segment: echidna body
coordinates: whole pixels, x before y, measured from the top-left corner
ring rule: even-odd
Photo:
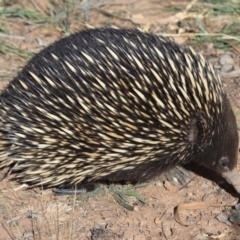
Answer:
[[[189,47],[179,45],[172,40],[136,30],[104,28],[81,31],[54,43],[35,56],[9,85],[0,97],[0,167],[10,166],[12,171],[17,173],[16,178],[21,182],[36,186],[42,185],[57,186],[63,183],[80,183],[108,179],[112,181],[144,181],[176,165],[194,161],[220,173],[240,191],[240,181],[235,169],[238,151],[238,136],[235,118],[219,78],[205,59]]]

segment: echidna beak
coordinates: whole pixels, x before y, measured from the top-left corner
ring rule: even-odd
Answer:
[[[239,194],[240,194],[240,176],[237,171],[236,168],[231,171],[223,173],[222,175],[228,182],[229,183],[234,187]]]

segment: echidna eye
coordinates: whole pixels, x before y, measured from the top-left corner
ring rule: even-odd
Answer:
[[[229,159],[228,158],[224,156],[225,157],[221,157],[221,159],[219,161],[219,165],[222,169],[226,169],[227,170],[228,169]]]

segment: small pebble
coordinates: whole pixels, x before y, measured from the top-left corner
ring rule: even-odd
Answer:
[[[176,188],[172,185],[171,184],[169,181],[165,181],[164,183],[164,187],[168,190],[170,191],[174,191],[175,189]]]
[[[222,66],[221,71],[224,72],[231,72],[229,71],[233,70],[233,65],[227,64],[226,64]]]
[[[154,223],[159,226],[161,226],[162,221],[160,221],[162,220],[158,217],[154,219]]]
[[[229,55],[225,54],[221,56],[219,60],[219,62],[222,66],[226,64],[233,65],[234,63],[234,59]]]
[[[197,234],[194,238],[194,239],[201,240],[208,239],[206,237],[201,234]]]
[[[209,188],[209,185],[205,183],[204,183],[200,186],[203,188]]]
[[[173,177],[173,181],[174,183],[178,183],[179,182],[177,178],[175,177]]]
[[[155,185],[160,188],[163,187],[163,182],[157,182]]]
[[[134,206],[133,210],[136,212],[139,212],[139,210],[138,206]]]

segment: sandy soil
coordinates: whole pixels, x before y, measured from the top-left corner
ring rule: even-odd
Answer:
[[[99,186],[105,189],[105,193],[84,199],[79,196],[54,196],[52,189],[44,190],[40,189],[14,190],[19,184],[6,178],[0,182],[0,240],[7,239],[105,239],[145,240],[166,239],[217,239],[235,240],[240,239],[240,227],[226,220],[219,220],[220,217],[229,216],[233,213],[234,207],[238,202],[237,195],[233,188],[224,182],[224,180],[200,168],[191,166],[191,171],[194,167],[197,173],[193,173],[187,185],[183,187],[180,183],[167,181],[163,183],[158,179],[151,180],[148,186],[135,189],[148,203],[143,204],[134,197],[128,197],[129,204],[133,206],[133,211],[129,211],[117,203],[113,192],[105,185]],[[189,16],[186,8],[189,1],[182,1],[183,9],[174,12],[165,10],[165,6],[178,7],[177,3],[173,1],[171,4],[164,1],[133,1],[115,1],[93,10],[84,12],[89,24],[95,26],[102,26],[107,23],[119,27],[128,27],[139,26],[144,29],[158,33],[171,34],[177,41],[182,42],[189,40],[188,32],[193,33],[193,21],[197,16]],[[10,35],[0,34],[0,41],[1,45],[13,44],[20,49],[36,53],[46,45],[64,36],[62,30],[57,26],[43,23],[31,24],[18,18],[1,19],[0,24],[7,27]],[[230,77],[229,72],[240,69],[240,62],[239,53],[233,49],[228,53],[215,49],[210,42],[196,47],[208,58],[223,77],[224,82],[235,112],[240,111],[240,77]],[[4,89],[7,84],[26,63],[27,59],[16,54],[8,52],[0,54],[0,90]],[[220,207],[201,208],[197,210],[186,210],[181,213],[181,220],[190,226],[184,227],[174,220],[174,208],[183,203],[196,203],[204,202],[211,205],[220,204]],[[229,16],[215,17],[214,21],[206,15],[202,15],[209,29],[221,29],[229,20]],[[223,72],[219,59],[229,54],[232,59],[232,70],[228,72]],[[68,26],[72,32],[83,28],[80,21],[74,21]],[[15,0],[14,7],[34,7],[29,1],[21,1],[22,6]],[[47,13],[47,0],[34,8]],[[176,32],[185,30],[185,34],[181,36],[175,36]],[[204,7],[198,4],[199,10],[198,16],[204,11]],[[177,16],[184,26],[180,26],[176,20]],[[5,168],[0,172],[0,176],[4,176]]]

